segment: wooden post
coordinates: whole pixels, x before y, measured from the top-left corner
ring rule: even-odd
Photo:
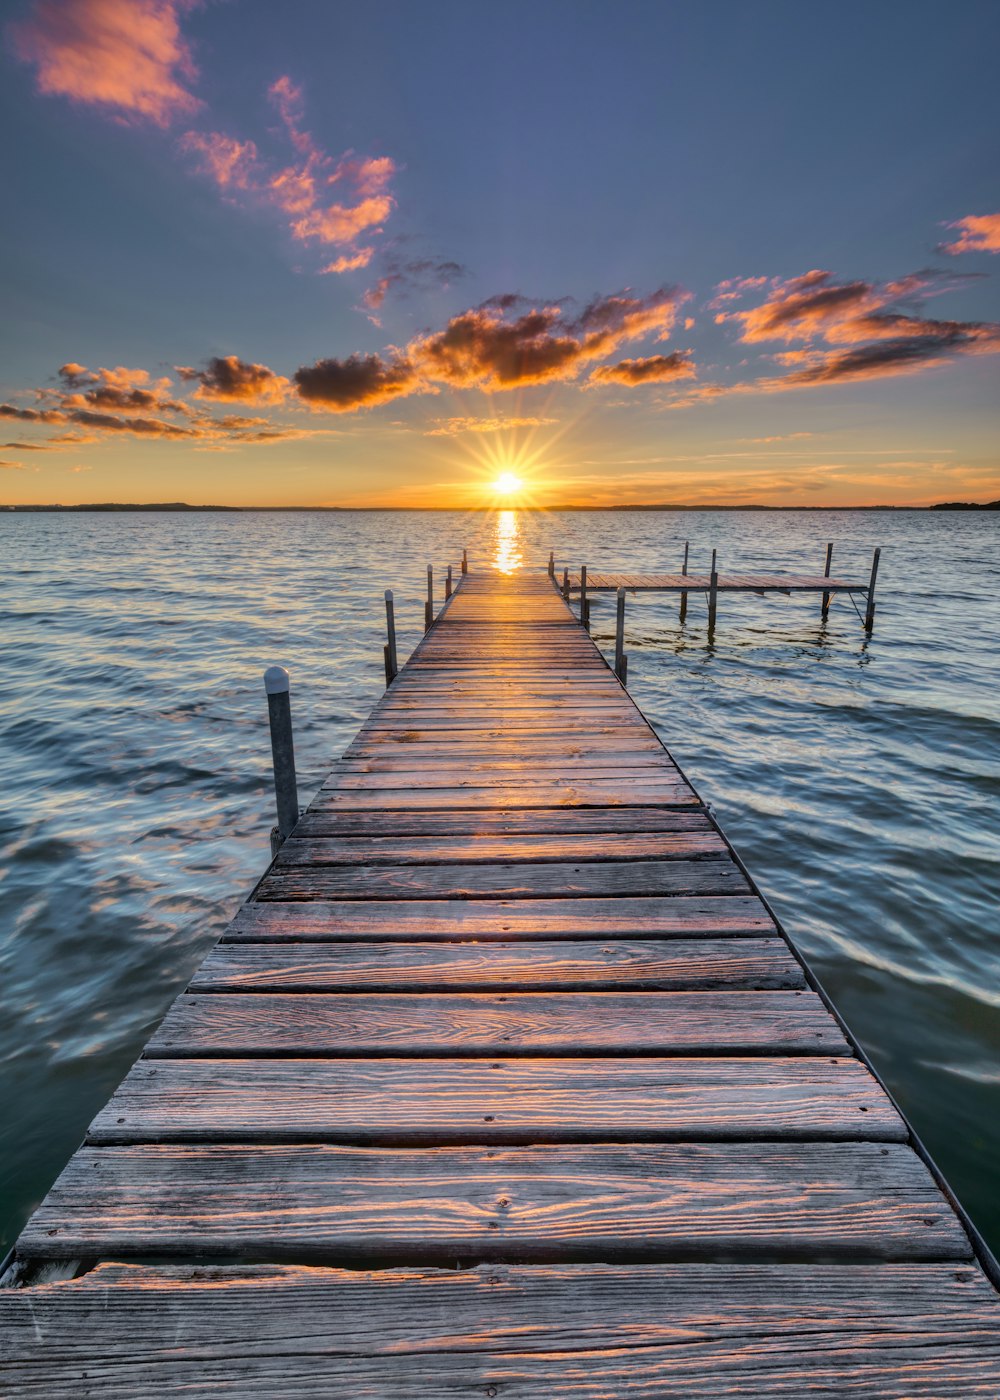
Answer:
[[[554,551],[550,551],[548,563],[548,575],[550,579],[554,579],[555,575],[554,556]]]
[[[716,565],[717,550],[713,549],[712,556],[708,610],[708,635],[710,640],[714,634],[716,616],[718,589],[718,577]]]
[[[587,567],[584,563],[581,567],[580,621],[584,628],[589,630],[589,602],[587,596]]]
[[[880,548],[876,548],[874,552],[871,572],[867,595],[867,605],[865,621],[865,630],[870,633],[873,628],[875,609],[874,596],[880,556]]]
[[[387,630],[387,643],[385,648],[386,676],[386,687],[394,680],[398,670],[394,613],[394,599],[392,590],[385,590],[385,599]]]
[[[425,604],[425,631],[431,627],[433,620],[433,569],[432,565],[427,565],[427,598]]]
[[[688,597],[686,589],[681,591],[681,598],[679,620],[682,625],[685,622],[687,609]],[[688,573],[689,541],[685,541],[684,552],[684,556],[681,574],[686,577]]]
[[[452,574],[452,567],[450,563],[447,568],[445,584],[445,601],[449,600],[452,594],[453,581]]]
[[[278,849],[297,824],[299,814],[290,707],[288,672],[283,667],[272,666],[264,674],[264,684],[268,703],[277,817],[277,825],[271,833],[272,854],[276,855]]]
[[[825,624],[828,618],[831,596],[829,592],[824,592],[822,596],[821,615],[822,620]],[[827,546],[824,573],[824,577],[829,578],[831,573],[831,565],[833,549],[833,544],[831,541]]]
[[[462,575],[467,575],[468,571],[468,566],[467,553],[466,549],[463,549],[461,569]]]
[[[627,675],[627,658],[624,652],[624,630],[626,589],[622,587],[617,590],[616,605],[615,673],[624,686]]]
[[[562,592],[564,599],[568,601],[570,596],[569,573],[568,568],[564,568],[562,588]]]

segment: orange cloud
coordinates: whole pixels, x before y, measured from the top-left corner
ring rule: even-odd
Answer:
[[[983,251],[1000,254],[1000,213],[978,216],[967,216],[946,225],[946,227],[959,230],[959,236],[951,242],[947,242],[939,246],[939,251],[955,255],[962,253]]]
[[[419,382],[411,364],[404,357],[387,361],[376,355],[363,356],[355,354],[343,360],[323,359],[311,366],[298,368],[293,377],[301,398],[312,407],[333,412],[348,412],[373,406],[414,392]]]
[[[321,274],[338,274],[361,269],[368,266],[374,253],[374,248],[369,246],[360,249],[354,254],[341,256],[319,270]]]
[[[179,365],[176,370],[184,381],[199,383],[194,398],[222,401],[277,403],[284,399],[290,386],[287,378],[276,374],[265,365],[243,362],[236,354],[223,357],[212,357],[204,370]]]
[[[45,94],[63,96],[77,102],[109,108],[125,121],[146,120],[163,127],[179,116],[190,114],[200,105],[181,80],[191,81],[197,76],[188,46],[181,34],[178,18],[182,5],[176,0],[37,0],[27,18],[11,27],[14,51],[21,60],[36,66],[38,90]]]
[[[424,436],[455,436],[466,432],[483,433],[493,433],[518,428],[533,428],[558,424],[559,419],[527,416],[477,418],[469,416],[434,420],[433,425],[424,432]]]
[[[667,356],[656,356],[638,359],[625,359],[613,365],[599,367],[591,373],[590,382],[598,384],[615,383],[633,386],[651,383],[660,383],[678,379],[695,377],[695,369],[689,357],[689,352],[675,352]]]
[[[242,142],[218,132],[201,133],[189,130],[179,141],[181,151],[194,153],[201,158],[200,171],[211,177],[221,189],[247,191],[256,189],[256,175],[260,162],[257,148],[253,141]]]

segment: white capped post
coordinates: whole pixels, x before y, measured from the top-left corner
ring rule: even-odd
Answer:
[[[288,672],[283,667],[271,666],[264,674],[264,683],[268,704],[277,815],[276,832],[272,834],[272,850],[286,839],[297,824],[299,813],[291,718]]]

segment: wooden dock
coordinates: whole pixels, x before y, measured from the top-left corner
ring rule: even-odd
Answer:
[[[905,1123],[820,996],[705,808],[544,573],[470,574],[347,750],[255,892],[193,977],[22,1234],[0,1303],[0,1392],[54,1399],[85,1396],[540,1396],[995,1396],[1000,1393],[1000,1305],[960,1218],[914,1146]]]

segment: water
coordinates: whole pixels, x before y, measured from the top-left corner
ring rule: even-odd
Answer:
[[[264,867],[272,815],[263,669],[277,662],[291,670],[301,797],[312,797],[330,761],[344,749],[383,688],[383,588],[394,587],[402,658],[419,638],[426,563],[457,563],[464,545],[475,567],[542,565],[550,548],[572,566],[677,569],[688,537],[692,570],[705,568],[714,545],[723,568],[817,572],[833,539],[835,571],[866,580],[873,546],[881,543],[880,610],[870,642],[843,598],[822,628],[817,598],[721,596],[714,648],[706,645],[704,600],[694,596],[683,628],[675,597],[628,600],[629,688],[719,818],[986,1236],[1000,1246],[1000,1206],[992,1189],[1000,1150],[1000,962],[996,809],[1000,782],[997,515],[922,513],[373,513],[0,515],[3,687],[0,693],[0,1217],[8,1242],[56,1175],[153,1028]],[[615,604],[605,595],[593,602],[593,632],[608,650]]]

